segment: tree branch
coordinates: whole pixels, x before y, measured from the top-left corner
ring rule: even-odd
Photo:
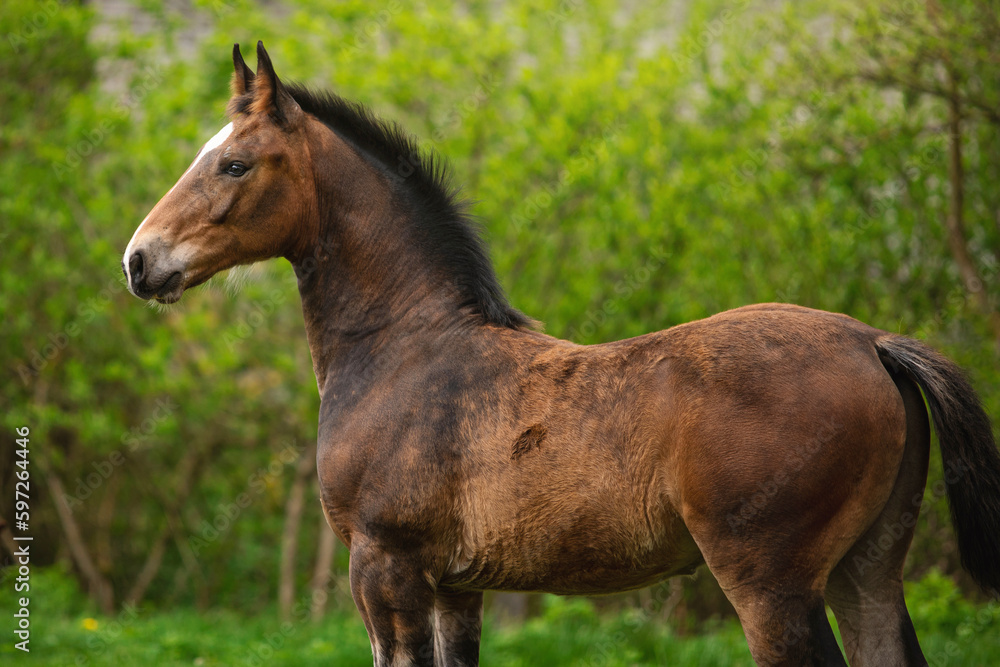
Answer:
[[[148,588],[159,572],[166,549],[167,540],[170,534],[170,526],[167,522],[157,537],[137,578],[125,599],[126,604],[134,606],[138,605]]]
[[[857,75],[860,79],[882,86],[894,87],[914,92],[932,95],[951,104],[952,100],[957,99],[959,103],[959,112],[961,118],[962,108],[969,107],[975,109],[991,124],[1000,125],[1000,110],[983,99],[961,92],[949,83],[948,87],[929,83],[918,79],[902,76],[896,71],[887,69],[879,71],[859,71]]]
[[[50,472],[42,472],[48,486],[74,560],[88,582],[91,595],[95,598],[103,613],[110,615],[114,612],[114,595],[112,585],[100,572],[95,565],[91,557],[66,499],[65,489],[57,475]]]
[[[290,615],[294,598],[295,566],[298,539],[304,502],[304,491],[308,481],[315,470],[316,445],[304,449],[297,464],[294,478],[286,505],[285,519],[281,543],[281,554],[278,591],[279,615],[287,621]]]
[[[961,101],[957,91],[957,78],[953,70],[948,68],[949,87],[951,94],[948,99],[949,154],[948,169],[950,187],[949,208],[947,219],[948,240],[964,286],[976,300],[981,310],[989,319],[996,340],[1000,343],[1000,314],[993,308],[986,291],[985,285],[976,267],[968,248],[964,219],[964,171],[962,159],[961,112]]]
[[[311,593],[311,617],[314,622],[318,621],[324,616],[328,596],[327,591],[331,577],[336,545],[336,535],[328,524],[324,511],[320,511],[320,515],[318,545],[312,580],[310,585]]]
[[[12,557],[14,553],[18,548],[9,525],[4,518],[0,515],[0,542]]]
[[[173,518],[179,515],[181,504],[187,499],[191,490],[208,466],[200,464],[205,460],[209,459],[216,448],[211,446],[201,450],[189,450],[178,465],[179,483],[175,493],[171,498],[164,498],[156,484],[149,485],[161,506],[165,508],[165,524],[156,538],[144,564],[126,598],[127,603],[137,605],[142,599],[161,567],[168,537],[173,536],[186,566],[190,569],[200,571],[192,557],[186,539],[177,528]]]

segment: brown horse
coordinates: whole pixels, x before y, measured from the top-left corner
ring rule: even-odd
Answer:
[[[902,570],[926,482],[930,434],[921,388],[938,432],[962,562],[986,591],[1000,590],[1000,461],[990,422],[958,367],[917,341],[875,329],[846,316],[782,304],[753,305],[629,340],[585,347],[537,333],[531,320],[509,306],[474,227],[451,191],[441,168],[394,125],[377,120],[362,106],[280,82],[260,42],[256,75],[235,48],[230,123],[203,147],[195,161],[137,229],[122,260],[129,287],[136,296],[170,303],[220,270],[273,257],[286,257],[296,272],[321,401],[318,468],[327,520],[350,550],[350,586],[369,635],[376,665],[477,665],[484,589],[594,594],[639,588],[707,563],[740,616],[753,657],[760,664],[845,664],[824,610],[829,603],[837,617],[853,665],[920,665],[925,663],[903,599]]]

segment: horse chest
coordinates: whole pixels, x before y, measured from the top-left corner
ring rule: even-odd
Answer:
[[[447,528],[448,509],[456,502],[456,470],[447,460],[414,439],[382,435],[378,431],[342,429],[328,432],[320,439],[317,464],[323,504],[328,516],[340,535],[349,543],[351,534],[359,531],[370,538],[391,542],[431,539]]]

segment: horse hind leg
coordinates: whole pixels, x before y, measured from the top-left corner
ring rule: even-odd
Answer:
[[[903,430],[908,411],[902,399],[887,411],[881,402],[870,411],[833,414],[839,427],[830,433],[825,430],[814,440],[822,445],[779,485],[746,521],[735,520],[732,510],[735,500],[763,486],[770,471],[740,478],[734,474],[726,477],[728,484],[688,484],[691,491],[685,499],[684,520],[702,552],[706,562],[740,617],[754,661],[761,665],[847,665],[825,614],[832,573],[868,530],[892,496],[907,445]],[[813,426],[802,422],[796,430],[785,427],[762,446],[777,452],[781,446],[791,453],[803,448]],[[851,444],[877,433],[882,441],[864,450]],[[886,381],[872,391],[893,391],[895,387]],[[842,593],[835,576],[833,595]],[[838,609],[847,609],[841,598],[837,599]],[[700,470],[692,464],[690,475],[695,476]],[[865,403],[864,397],[856,397],[855,404]]]
[[[717,530],[701,543],[711,548],[702,547],[706,562],[738,614],[754,661],[760,666],[803,667],[847,667],[827,617],[823,590],[831,564],[814,557],[821,551],[808,544],[790,543],[776,532],[767,530],[751,535],[736,533],[724,534]]]
[[[927,664],[922,653],[904,601],[902,579],[904,561],[911,542],[926,482],[930,436],[923,400],[917,388],[906,378],[894,378],[905,405],[907,430],[904,454],[892,494],[874,524],[859,538],[832,572],[827,585],[826,597],[838,621],[845,647],[852,667],[865,666],[891,667]]]
[[[778,588],[756,586],[752,584],[726,589],[726,585],[719,580],[738,614],[754,661],[759,665],[772,667],[847,666],[826,615],[824,599],[820,592],[793,586]]]

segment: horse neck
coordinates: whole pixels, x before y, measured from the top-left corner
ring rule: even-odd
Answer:
[[[303,224],[301,237],[288,257],[295,269],[303,308],[305,326],[320,394],[324,394],[328,379],[333,376],[353,382],[371,381],[374,355],[401,355],[412,349],[427,350],[443,332],[455,332],[468,317],[459,308],[457,295],[442,281],[416,249],[412,233],[408,233],[409,215],[401,206],[387,178],[317,120],[309,133],[309,151],[313,166],[317,204],[313,219]]]

